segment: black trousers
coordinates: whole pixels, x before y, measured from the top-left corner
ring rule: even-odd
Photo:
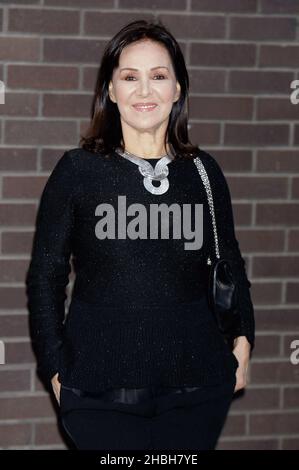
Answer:
[[[60,415],[62,426],[78,450],[207,450],[214,450],[226,419],[233,396],[236,379],[217,386],[207,387],[160,389],[149,388],[139,389],[119,389],[112,394],[107,394],[100,397],[82,396],[79,391],[62,386],[60,397]]]

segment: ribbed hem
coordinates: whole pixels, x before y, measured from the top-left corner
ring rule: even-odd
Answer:
[[[219,384],[231,380],[238,365],[237,360],[224,341],[207,307],[206,298],[169,306],[166,310],[164,306],[139,308],[133,311],[114,310],[104,311],[77,300],[71,308],[71,316],[66,323],[65,338],[60,357],[59,378],[64,385],[96,393],[111,388],[127,387],[132,388],[150,386],[195,386]]]

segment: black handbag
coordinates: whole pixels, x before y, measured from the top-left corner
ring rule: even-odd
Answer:
[[[207,290],[209,306],[212,312],[217,325],[226,343],[233,349],[234,333],[240,321],[240,316],[238,308],[238,287],[234,277],[231,262],[227,259],[220,257],[218,240],[214,207],[211,188],[208,176],[205,168],[199,156],[197,156],[194,161],[206,190],[210,213],[212,220],[214,238],[215,256],[212,261],[209,255],[207,262]]]

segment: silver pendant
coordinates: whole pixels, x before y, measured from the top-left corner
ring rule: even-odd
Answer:
[[[115,151],[120,155],[129,160],[137,165],[140,173],[142,174],[144,187],[151,193],[157,195],[164,194],[169,188],[169,181],[167,177],[169,173],[169,170],[167,166],[175,157],[171,154],[167,154],[161,157],[156,164],[154,169],[151,163],[142,158],[130,153],[127,151],[122,152],[122,150],[118,147]],[[157,187],[152,184],[153,179],[155,181],[160,181],[160,185],[161,186]]]

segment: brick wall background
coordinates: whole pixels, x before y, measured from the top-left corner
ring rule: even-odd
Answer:
[[[66,444],[57,427],[55,405],[36,378],[34,357],[31,350],[28,329],[24,280],[29,261],[36,209],[42,189],[55,163],[64,150],[78,145],[79,134],[87,125],[94,81],[104,45],[124,24],[134,19],[158,15],[176,36],[183,50],[191,79],[190,118],[191,137],[217,158],[228,179],[232,194],[237,235],[251,281],[257,328],[256,346],[250,369],[250,381],[245,394],[235,399],[218,447],[222,449],[299,449],[299,366],[290,363],[290,341],[299,338],[299,106],[290,102],[291,82],[299,77],[299,0],[168,0],[150,1],[124,0],[22,0],[15,3],[4,0],[0,3],[0,78],[6,85],[5,104],[0,105],[0,189],[1,193],[0,210],[0,337],[6,345],[6,364],[0,366],[0,448],[66,448]]]

